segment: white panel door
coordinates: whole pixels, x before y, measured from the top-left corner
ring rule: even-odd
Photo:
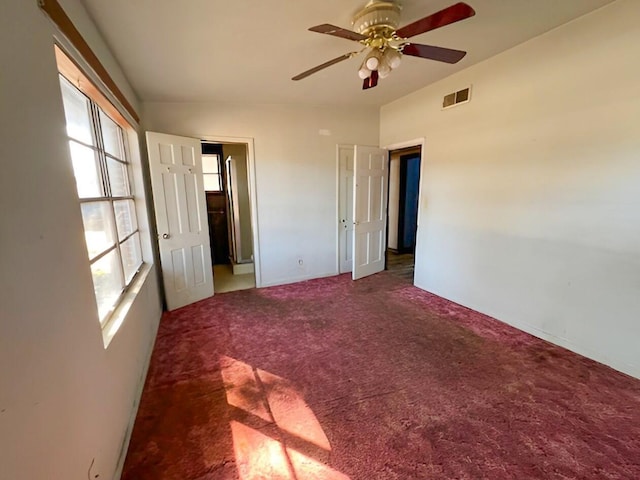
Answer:
[[[354,196],[353,270],[352,275],[354,280],[382,271],[385,266],[386,232],[387,202],[388,170],[388,162],[387,151],[375,147],[355,146],[354,179],[355,179]]]
[[[146,132],[156,220],[158,231],[158,239],[167,309],[173,310],[213,295],[213,279],[209,233],[202,170],[201,143],[196,139],[152,132]]]
[[[353,212],[354,160],[354,145],[340,145],[338,149],[339,179],[338,183],[339,189],[339,216],[338,220],[339,236],[339,273],[351,272],[353,268]]]

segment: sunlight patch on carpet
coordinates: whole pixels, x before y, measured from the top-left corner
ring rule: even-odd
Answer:
[[[253,368],[249,365],[245,363],[226,356],[221,356],[221,372],[225,389],[228,404],[259,417],[268,422],[272,422],[273,420],[266,407],[261,389],[257,381]]]
[[[316,417],[310,408],[290,383],[281,377],[259,369],[258,374],[265,388],[267,401],[276,424],[283,430],[304,440],[312,443],[326,450],[331,450],[330,443]]]
[[[230,422],[237,468],[241,480],[273,479],[308,480],[350,480],[347,476],[329,467],[317,459],[291,448],[291,444],[304,448],[307,453],[317,451],[317,446],[321,451],[320,457],[326,457],[321,453],[332,450],[329,441],[312,410],[290,382],[279,376],[264,370],[254,368],[245,362],[223,355],[220,359],[222,377],[228,404],[270,423],[259,431],[240,420],[235,418]]]

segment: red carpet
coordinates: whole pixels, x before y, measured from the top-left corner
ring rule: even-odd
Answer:
[[[385,272],[354,283],[346,275],[285,286],[222,294],[163,316],[125,467],[125,480],[306,479],[364,480],[379,479],[640,479],[640,382],[604,366],[520,332],[497,321],[420,290]]]

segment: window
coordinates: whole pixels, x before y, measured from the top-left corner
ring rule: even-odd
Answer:
[[[142,265],[141,245],[134,200],[129,179],[129,164],[125,142],[125,132],[122,127],[122,119],[117,123],[94,101],[77,88],[61,74],[60,81],[72,163],[75,176],[87,247],[100,321],[103,326],[117,305],[122,295]]]
[[[220,171],[220,154],[202,154],[203,167],[204,187],[205,191],[218,192],[222,192],[222,177]]]

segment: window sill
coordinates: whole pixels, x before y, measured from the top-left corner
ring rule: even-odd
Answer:
[[[112,340],[124,322],[132,306],[147,278],[151,270],[152,264],[144,263],[133,282],[132,282],[116,308],[102,328],[102,333],[104,348],[107,349]]]

